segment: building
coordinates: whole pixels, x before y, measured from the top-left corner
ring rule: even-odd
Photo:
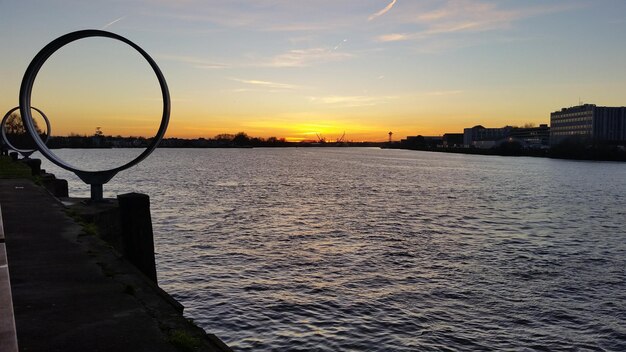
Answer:
[[[550,116],[550,145],[554,146],[568,139],[573,139],[592,144],[621,144],[626,143],[626,107],[601,107],[591,104],[585,104],[583,105],[561,109],[560,111],[552,112]]]
[[[486,128],[481,125],[478,125],[471,128],[464,128],[463,144],[467,147],[490,148],[495,146],[497,141],[499,141],[508,137],[513,127],[509,126],[506,126],[502,128]]]
[[[434,148],[442,144],[442,136],[425,136],[419,135],[417,136],[407,136],[407,138],[401,140],[401,144],[406,147],[413,148]]]
[[[464,134],[462,133],[445,133],[442,138],[443,146],[445,148],[458,147],[462,147],[464,143]]]
[[[538,127],[530,127],[514,128],[510,130],[509,137],[523,144],[524,148],[539,149],[544,148],[548,148],[549,144],[550,136],[550,127],[546,124],[542,124]]]

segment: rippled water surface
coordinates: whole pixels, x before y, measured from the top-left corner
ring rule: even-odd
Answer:
[[[189,317],[239,351],[392,351],[453,350],[626,351],[626,164],[465,155],[357,148],[288,148],[282,149],[159,149],[139,166],[119,174],[104,190],[111,196],[136,190],[151,195],[160,285],[184,304]],[[80,165],[96,166],[92,156],[119,161],[137,152],[121,150],[59,150],[57,154]],[[71,196],[88,196],[88,189],[73,177],[44,161],[44,167],[69,180]]]

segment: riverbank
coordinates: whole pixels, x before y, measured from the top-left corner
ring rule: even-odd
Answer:
[[[5,241],[18,342],[21,351],[231,351],[217,337],[204,331],[182,316],[182,307],[95,234],[92,227],[78,223],[68,215],[65,206],[42,187],[27,178],[0,179],[0,202],[4,224]]]
[[[516,157],[523,156],[573,160],[604,161],[626,161],[626,151],[615,148],[582,148],[575,146],[566,146],[562,148],[550,149],[523,149],[512,146],[504,146],[497,148],[486,149],[476,148],[461,148],[453,147],[449,148],[435,147],[406,146],[399,143],[391,143],[380,148],[387,149],[399,149],[461,154],[487,155],[504,156],[512,156]]]

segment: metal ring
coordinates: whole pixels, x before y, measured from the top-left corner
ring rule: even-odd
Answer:
[[[5,126],[8,119],[14,111],[18,110],[19,106],[13,108],[6,113],[2,120],[1,124],[1,135],[3,140],[8,147],[17,152],[23,155],[30,155],[38,149],[21,149],[17,148],[11,143],[7,137],[6,132]],[[37,111],[43,117],[46,124],[46,132],[47,132],[45,140],[43,143],[46,144],[49,140],[51,132],[51,128],[50,123],[46,115],[39,109],[31,106],[31,108]],[[39,138],[39,135],[36,136]]]
[[[64,35],[54,40],[44,47],[33,59],[25,72],[21,85],[19,99],[20,110],[24,125],[35,141],[40,152],[52,162],[60,167],[73,172],[86,183],[94,185],[101,185],[107,182],[120,171],[127,169],[137,164],[147,157],[158,146],[166,131],[169,121],[171,106],[169,92],[165,78],[155,61],[140,47],[126,38],[110,32],[99,30],[81,30]],[[142,55],[149,63],[157,77],[161,90],[163,102],[163,110],[161,122],[157,133],[145,151],[137,157],[126,164],[112,169],[99,171],[91,171],[81,170],[65,162],[50,151],[36,133],[31,113],[31,94],[37,74],[45,62],[51,55],[62,47],[74,41],[90,37],[104,37],[118,40],[129,45]]]

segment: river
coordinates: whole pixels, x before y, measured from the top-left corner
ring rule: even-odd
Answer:
[[[186,306],[185,314],[209,332],[214,333],[237,351],[321,351],[516,350],[563,351],[577,350],[626,351],[626,163],[571,161],[541,158],[465,155],[370,148],[259,148],[251,149],[158,149],[140,165],[120,173],[104,187],[106,196],[136,191],[151,196],[159,285]],[[121,165],[139,153],[131,149],[54,151],[63,158],[89,170],[101,164]],[[70,182],[70,196],[88,196],[90,190],[75,177],[43,160],[43,168]]]

